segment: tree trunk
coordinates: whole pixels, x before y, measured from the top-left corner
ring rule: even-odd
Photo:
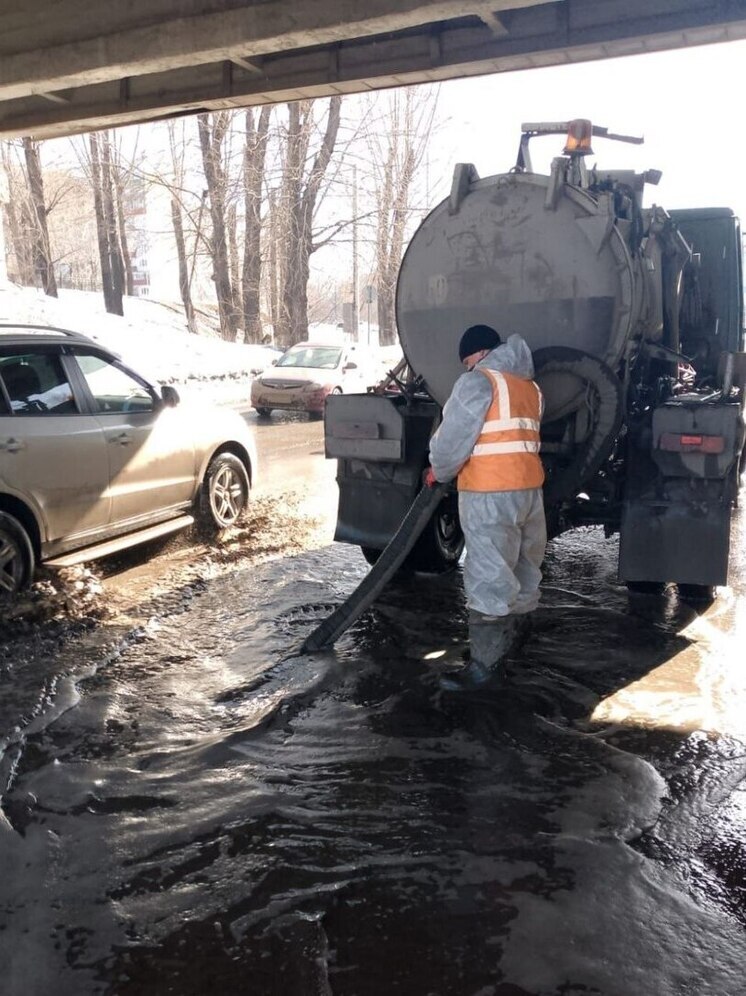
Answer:
[[[242,306],[246,342],[261,343],[263,336],[261,317],[261,278],[262,270],[261,247],[261,213],[262,189],[266,157],[267,140],[271,109],[269,105],[263,105],[258,123],[255,127],[253,109],[246,110],[246,144],[244,160],[244,187],[245,233],[242,279]]]
[[[225,220],[225,178],[222,163],[222,144],[228,120],[224,111],[214,115],[214,124],[211,128],[210,114],[198,114],[198,127],[203,163],[209,198],[212,229],[210,248],[218,306],[221,334],[225,340],[236,341],[236,321],[233,290],[231,283]]]
[[[376,291],[379,332],[379,344],[390,345],[394,339],[394,311],[390,275],[391,254],[389,229],[394,192],[394,169],[396,164],[398,145],[398,137],[396,133],[396,118],[394,117],[394,126],[389,133],[386,161],[380,169],[377,199],[378,223],[376,245]]]
[[[184,307],[188,330],[194,334],[196,330],[194,311],[191,299],[189,275],[188,270],[181,206],[175,195],[172,193],[170,202],[172,223],[173,227],[177,251],[180,295]]]
[[[28,184],[34,218],[33,248],[35,269],[47,296],[58,297],[53,263],[51,257],[42,172],[38,146],[31,138],[23,137],[23,148],[27,168]]]
[[[278,313],[278,340],[283,349],[304,338],[293,334],[292,316],[297,290],[297,267],[296,260],[300,229],[300,209],[302,174],[309,137],[307,125],[311,113],[311,101],[293,102],[288,105],[288,122],[282,190],[280,201],[284,237],[278,246],[278,256],[281,252],[282,282]]]
[[[409,88],[402,94],[395,94],[390,98],[388,142],[385,157],[376,157],[378,142],[372,143],[371,151],[377,176],[377,195],[378,223],[376,245],[376,276],[379,340],[382,345],[394,344],[396,335],[395,316],[395,294],[397,275],[403,253],[413,183],[429,137],[438,95]]]
[[[283,293],[283,304],[282,311],[285,324],[285,338],[282,346],[287,347],[308,338],[308,309],[307,288],[309,276],[309,259],[311,254],[309,240],[293,226],[290,237],[292,242],[288,256]]]
[[[191,295],[191,283],[187,260],[186,242],[184,234],[181,207],[176,198],[172,196],[171,205],[172,218],[177,248],[180,295],[184,308],[187,327],[191,333],[196,334],[197,330],[195,313]]]
[[[228,207],[226,214],[226,226],[228,246],[229,269],[232,292],[232,308],[236,330],[236,338],[238,338],[238,331],[243,325],[241,314],[236,305],[240,297],[240,276],[237,229],[237,214],[235,202]]]
[[[129,249],[124,208],[124,184],[121,170],[118,165],[114,169],[114,189],[116,212],[124,273],[124,288],[127,296],[134,296],[134,282],[131,255]]]
[[[100,153],[97,133],[93,132],[89,137],[91,160],[91,175],[94,200],[94,204],[103,294],[106,310],[110,313],[116,313],[114,307],[114,295],[107,234],[107,228],[103,206]]]
[[[282,285],[281,271],[282,257],[278,250],[280,228],[279,223],[279,206],[276,191],[270,189],[269,196],[270,230],[269,251],[269,266],[267,298],[269,302],[270,318],[273,328],[275,340],[278,344],[282,341],[281,336],[281,322],[280,289]]]
[[[321,185],[335,146],[340,120],[341,98],[337,96],[330,99],[325,132],[309,174],[304,184],[304,168],[314,122],[312,102],[304,101],[290,104],[284,189],[287,226],[287,250],[285,276],[282,298],[281,325],[282,344],[287,347],[308,337],[307,290],[310,257],[313,251],[313,218]]]
[[[377,303],[377,311],[379,330],[379,345],[393,345],[396,339],[395,332],[395,318],[394,295],[393,291],[389,291],[389,284],[386,285],[386,294],[380,295],[380,282],[378,286]]]
[[[112,313],[123,316],[124,272],[124,267],[118,233],[114,203],[114,194],[111,164],[111,146],[108,133],[104,133],[101,142],[101,167],[102,205],[106,229],[106,233],[112,279]]]
[[[179,287],[188,329],[192,334],[197,332],[194,309],[191,297],[191,280],[188,263],[182,211],[182,203],[176,191],[182,189],[184,169],[183,164],[184,148],[182,139],[181,156],[177,156],[175,131],[173,121],[168,122],[169,141],[174,178],[174,185],[170,191],[170,208],[177,252],[179,280]],[[202,210],[200,206],[200,221]]]

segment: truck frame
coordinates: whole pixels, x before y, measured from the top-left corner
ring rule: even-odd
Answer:
[[[526,337],[535,353],[536,377],[548,401],[542,428],[541,456],[546,469],[545,504],[550,537],[579,526],[601,525],[607,536],[619,533],[619,577],[632,588],[655,590],[672,581],[689,597],[705,597],[727,582],[731,522],[743,466],[745,360],[740,222],[728,208],[664,209],[643,207],[643,189],[661,179],[659,172],[603,171],[585,167],[593,136],[639,143],[633,137],[616,135],[584,121],[524,125],[516,163],[510,173],[481,180],[470,163],[456,166],[450,197],[423,220],[403,259],[397,292],[397,317],[405,359],[373,392],[329,398],[325,415],[325,455],[338,460],[339,507],[335,539],[359,545],[371,564],[386,545],[419,492],[430,440],[454,377],[450,353],[464,328],[480,319],[505,332],[504,317]],[[437,573],[455,568],[463,548],[456,493],[447,494],[407,560],[410,569]],[[555,159],[548,177],[532,173],[530,139],[564,132],[568,136],[563,155]],[[576,238],[580,229],[588,272],[566,273],[562,234]],[[526,246],[545,267],[540,279],[525,275]],[[580,290],[584,279],[613,287],[614,298]],[[520,258],[505,242],[520,237]]]

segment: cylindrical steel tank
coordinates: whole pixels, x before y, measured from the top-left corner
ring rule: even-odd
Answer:
[[[460,202],[445,200],[426,217],[410,242],[401,266],[397,290],[397,321],[404,354],[415,373],[421,375],[434,399],[444,405],[459,374],[463,372],[458,356],[458,342],[465,328],[483,322],[503,333],[520,332],[534,351],[544,347],[567,346],[589,353],[616,371],[643,305],[644,288],[636,260],[632,259],[609,196],[596,197],[577,187],[557,182],[556,176],[515,173],[491,177],[472,183]],[[559,382],[550,407],[565,410],[578,386],[567,383],[565,391]]]

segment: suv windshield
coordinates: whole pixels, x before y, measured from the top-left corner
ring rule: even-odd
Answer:
[[[342,352],[341,348],[325,347],[300,346],[291,348],[278,360],[276,367],[302,367],[326,369],[335,369],[339,364]]]

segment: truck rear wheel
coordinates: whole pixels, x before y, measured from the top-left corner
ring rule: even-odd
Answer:
[[[464,539],[458,518],[457,503],[454,496],[447,496],[441,503],[430,521],[399,569],[398,574],[407,574],[414,572],[437,574],[448,573],[456,568],[464,548]],[[367,546],[360,546],[361,551],[367,563],[373,567],[381,556],[382,550]]]
[[[403,566],[413,571],[436,574],[448,573],[456,568],[464,548],[464,538],[459,521],[456,497],[452,495],[445,497],[405,561]]]

